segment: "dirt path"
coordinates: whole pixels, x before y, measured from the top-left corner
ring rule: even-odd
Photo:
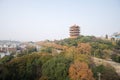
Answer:
[[[120,63],[117,63],[113,61],[110,61],[98,58],[93,57],[93,59],[96,64],[97,65],[101,64],[105,65],[109,64],[113,67],[114,67],[119,76],[120,76]]]

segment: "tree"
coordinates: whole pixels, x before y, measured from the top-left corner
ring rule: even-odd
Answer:
[[[91,46],[87,43],[79,43],[77,47],[77,49],[78,53],[85,54],[90,54],[91,52]]]
[[[42,73],[41,70],[42,64],[40,60],[39,60],[41,56],[42,55],[37,54],[33,53],[35,54],[24,55],[26,56],[18,57],[13,59],[9,62],[5,64],[6,68],[8,69],[9,75],[6,77],[9,77],[9,80],[30,80],[39,79],[40,78]]]
[[[6,56],[0,59],[0,64],[4,64],[10,61],[14,58],[13,56],[9,55],[10,56]]]
[[[41,50],[41,52],[52,53],[52,49],[54,48],[51,47],[43,47]]]
[[[102,58],[105,59],[110,59],[110,54],[111,56],[112,51],[108,49],[104,49],[103,51],[103,55]]]
[[[78,62],[74,62],[74,63],[70,65],[69,71],[69,75],[70,79],[75,80],[94,80],[93,75],[91,71],[88,67],[88,65],[84,62],[76,61]]]
[[[73,59],[71,60],[75,61],[80,61],[88,63],[91,63],[90,60],[91,62],[90,57],[89,55],[85,55],[88,54],[89,54],[91,50],[89,48],[86,52],[85,48],[83,51],[82,49],[84,48],[79,47],[75,48],[77,47],[71,47],[65,50],[67,51],[64,53],[64,56],[67,58]],[[85,54],[81,54],[79,53],[83,53],[81,52],[85,53]],[[82,43],[85,44],[87,43]]]
[[[108,39],[108,35],[106,33],[105,38]]]
[[[74,60],[75,58],[76,53],[77,55],[77,51],[75,47],[71,47],[67,49],[66,50],[64,54],[65,57],[70,58]]]
[[[68,71],[69,65],[71,62],[71,61],[67,59],[62,56],[56,56],[58,57],[53,57],[55,58],[51,59],[44,64],[43,63],[42,70],[42,76],[47,76],[48,78],[48,80],[68,80],[69,79],[68,75]]]
[[[100,65],[95,67],[92,69],[92,70],[94,74],[94,76],[97,80],[98,78],[98,74],[97,76],[98,72],[101,73],[101,80],[120,80],[119,76],[117,74],[113,68],[109,65],[108,66]]]
[[[9,80],[9,76],[8,78],[9,73],[7,68],[5,68],[7,67],[2,64],[0,64],[0,80]]]
[[[114,54],[112,54],[111,57],[112,60],[116,62],[120,63],[120,55]]]
[[[119,39],[116,43],[117,45],[115,47],[116,50],[120,50],[120,41]]]

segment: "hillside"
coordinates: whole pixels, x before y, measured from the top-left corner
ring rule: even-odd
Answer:
[[[24,52],[18,53],[20,54],[16,56],[10,55],[11,56],[6,56],[0,59],[0,80],[98,80],[99,76],[102,80],[118,80],[120,79],[118,74],[116,73],[119,73],[119,69],[116,67],[119,67],[119,65],[115,66],[113,66],[120,63],[120,55],[119,51],[120,47],[120,42],[113,41],[100,39],[93,36],[81,36],[75,39],[69,39],[71,38],[60,40],[50,41],[36,42],[37,45],[41,46],[40,50],[38,51],[33,47],[27,48],[29,49]],[[108,63],[112,65],[111,66],[107,65],[104,65],[104,63]],[[104,61],[100,64],[95,64],[102,61],[100,60]],[[112,61],[105,61],[107,60],[114,60]],[[98,75],[99,72],[102,75]],[[93,57],[98,57],[94,59],[93,58]],[[115,61],[119,63],[112,62]]]

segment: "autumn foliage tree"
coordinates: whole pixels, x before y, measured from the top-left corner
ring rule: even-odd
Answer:
[[[66,49],[66,51],[64,55],[66,56],[64,57],[70,58],[74,61],[78,61],[82,62],[91,63],[90,60],[91,62],[90,58],[91,59],[89,55],[91,52],[91,46],[87,43],[79,43],[79,45],[77,47],[73,46]]]
[[[84,62],[77,61],[75,62],[74,63],[70,65],[69,72],[69,76],[71,80],[94,80],[92,71],[89,69],[88,65]]]
[[[91,52],[91,46],[87,43],[79,43],[77,47],[73,46],[66,49],[66,53],[65,56],[69,57],[73,57],[74,59],[77,55],[81,54],[85,54],[89,55]]]
[[[87,43],[79,43],[77,47],[77,49],[78,53],[83,54],[90,54],[91,52],[91,46]]]

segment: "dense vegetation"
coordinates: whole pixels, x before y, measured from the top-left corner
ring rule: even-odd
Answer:
[[[92,69],[94,74],[94,78],[95,76],[96,80],[100,72],[101,76],[101,80],[119,80],[119,78],[114,69],[109,65],[109,66],[108,66],[101,65],[97,66]]]
[[[113,41],[105,39],[97,38],[93,36],[79,36],[78,38],[74,39],[68,38],[63,40],[57,41],[54,42],[57,44],[58,44],[69,47],[73,47],[72,46],[76,47],[80,44],[78,43],[89,43],[91,47],[91,55],[99,58],[108,59],[112,59],[112,60],[120,63],[120,41]]]
[[[76,39],[66,39],[58,41],[54,41],[55,46],[53,47],[54,46],[51,47],[50,45],[42,47],[40,52],[36,52],[35,48],[29,48],[29,52],[21,54],[15,57],[11,56],[6,56],[1,59],[0,60],[0,80],[97,80],[98,78],[98,73],[101,73],[101,79],[104,80],[118,80],[120,79],[119,77],[113,68],[110,65],[109,67],[104,65],[95,65],[95,63],[93,61],[91,56],[93,56],[105,59],[112,59],[115,61],[119,62],[120,60],[119,56],[120,42],[112,42],[108,40],[104,40],[97,38],[93,36],[81,36]],[[61,48],[56,45],[60,45],[63,46],[61,53],[59,54],[56,52],[55,51],[58,47],[59,49]],[[50,44],[51,42],[53,46],[53,44],[54,43],[49,41]]]

